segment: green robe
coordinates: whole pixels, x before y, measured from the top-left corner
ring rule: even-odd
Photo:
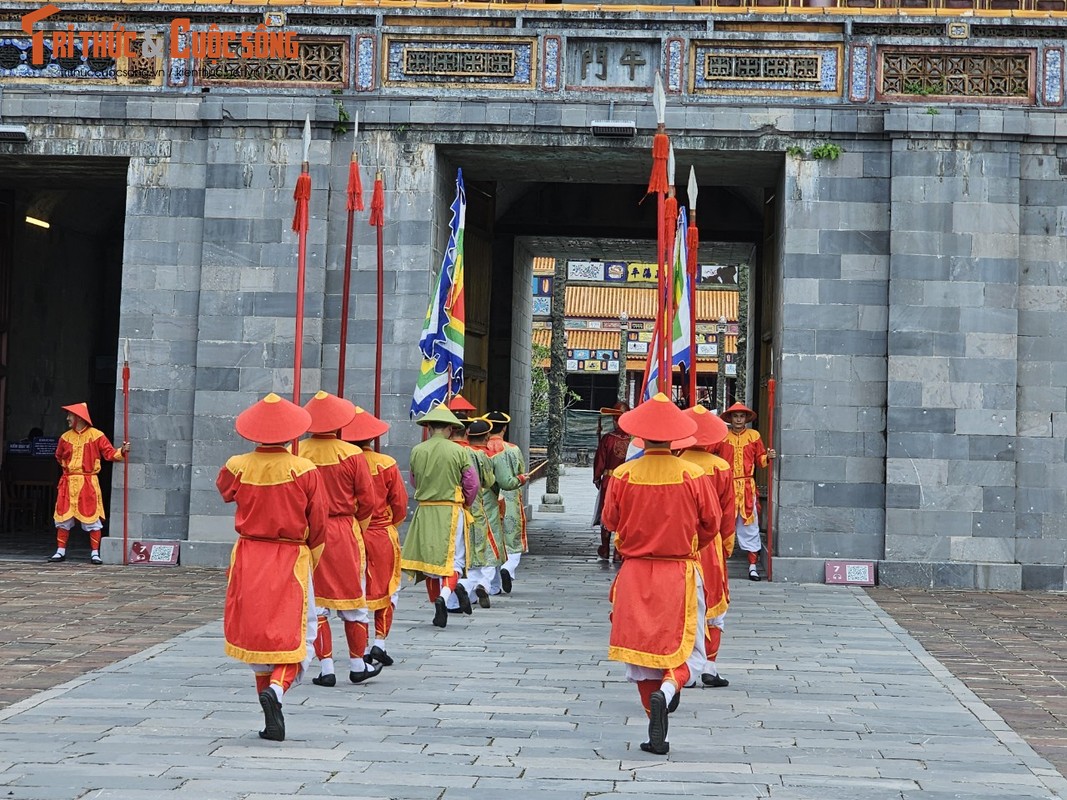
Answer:
[[[501,523],[498,502],[498,492],[493,461],[485,450],[472,447],[469,452],[471,459],[478,473],[481,486],[477,498],[471,508],[473,519],[468,526],[467,547],[467,567],[479,567],[498,566],[506,560],[506,554],[501,533]]]
[[[505,443],[505,449],[493,456],[494,471],[496,480],[504,506],[502,520],[503,536],[507,553],[522,553],[528,551],[525,513],[519,476],[525,473],[525,465],[521,450],[516,446]]]
[[[405,572],[416,580],[421,580],[428,576],[450,576],[454,573],[455,541],[454,534],[460,515],[464,513],[461,483],[463,471],[471,464],[466,448],[441,436],[436,435],[412,447],[410,458],[411,479],[415,487],[414,498],[418,504],[411,519],[401,550],[401,566]]]

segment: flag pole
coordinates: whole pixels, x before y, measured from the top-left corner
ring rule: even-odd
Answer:
[[[358,137],[358,110],[354,118],[354,134],[353,149],[350,160],[347,193],[347,225],[342,298],[341,321],[338,367],[338,397],[344,397],[344,389],[346,366],[346,357],[353,249],[354,219],[355,211],[362,211],[364,207],[356,146],[355,142]]]
[[[381,419],[381,390],[383,347],[384,309],[384,242],[383,238],[384,220],[384,187],[382,170],[379,168],[376,173],[371,204],[369,224],[376,228],[377,282],[376,315],[376,338],[374,400],[374,415]],[[375,450],[380,452],[380,438],[375,438]]]
[[[767,561],[766,568],[768,581],[773,581],[773,489],[774,459],[769,459],[767,470]],[[767,381],[768,423],[767,433],[768,449],[774,450],[774,415],[776,384],[774,373],[773,346],[770,350],[770,376]]]
[[[669,351],[670,344],[665,344],[662,328],[664,321],[663,311],[666,300],[666,290],[664,266],[665,257],[665,196],[668,188],[667,171],[670,143],[665,124],[666,97],[660,73],[656,71],[655,76],[653,102],[657,118],[657,126],[653,141],[653,166],[647,190],[648,193],[656,192],[657,202],[657,320],[660,334],[657,354],[650,353],[649,358],[657,358],[660,385],[668,373],[669,361],[666,355]]]
[[[129,442],[129,389],[130,378],[129,355],[129,341],[126,337],[123,348],[124,356],[122,375],[123,411],[123,546],[123,565],[128,565],[128,516],[129,462],[127,449]]]
[[[687,242],[687,262],[686,267],[689,278],[689,302],[690,306],[689,337],[691,348],[691,360],[688,391],[690,408],[697,405],[697,356],[696,323],[697,318],[696,291],[699,238],[697,224],[697,205],[698,187],[695,174],[695,169],[691,166],[687,190],[689,206],[689,226],[686,232]]]
[[[294,191],[295,210],[292,228],[298,235],[298,261],[294,357],[293,402],[301,406],[301,383],[306,257],[309,205],[312,187],[310,174],[309,155],[311,139],[310,120],[309,114],[305,120],[303,136],[303,154],[300,174]],[[298,452],[298,443],[295,439],[292,446],[294,455]]]
[[[665,304],[664,327],[666,346],[666,372],[662,373],[666,396],[673,400],[674,369],[673,364],[674,329],[675,312],[674,281],[675,262],[677,257],[676,237],[677,231],[678,205],[675,186],[675,158],[673,144],[670,144],[668,158],[668,188],[664,206],[665,246],[666,244],[665,261],[666,268],[665,283],[667,288]]]

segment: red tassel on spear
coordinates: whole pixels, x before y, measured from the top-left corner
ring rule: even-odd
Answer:
[[[347,191],[347,225],[342,298],[341,323],[338,366],[338,397],[344,397],[344,388],[349,310],[354,228],[354,212],[364,208],[357,152],[353,149],[350,161]],[[358,111],[355,118],[355,135],[358,136]]]
[[[294,403],[301,406],[301,383],[305,281],[306,267],[306,254],[309,208],[312,185],[310,176],[309,153],[311,140],[310,119],[309,114],[306,118],[303,136],[303,157],[300,174],[294,192],[294,199],[296,204],[292,229],[298,233],[298,266],[296,296],[296,309],[294,359]],[[292,446],[292,453],[298,454],[298,442],[294,440]]]
[[[689,374],[688,394],[690,407],[697,405],[697,361],[696,322],[697,313],[696,304],[696,291],[699,239],[697,224],[697,202],[698,188],[695,176],[695,169],[691,167],[687,191],[689,203],[689,224],[686,232],[687,254],[687,262],[686,266],[689,278],[689,292],[690,324],[689,339],[691,347],[692,362]]]
[[[382,172],[378,169],[375,179],[370,210],[369,225],[376,227],[377,271],[377,325],[375,362],[374,413],[375,417],[381,417],[381,383],[383,344],[382,339],[384,323],[384,248],[383,239],[384,217],[384,186]],[[380,451],[380,439],[375,439],[375,450]]]

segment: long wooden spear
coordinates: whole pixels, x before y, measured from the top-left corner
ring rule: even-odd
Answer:
[[[768,581],[773,581],[773,489],[774,459],[769,459],[767,470],[767,508],[766,512],[767,550],[767,561],[766,568]],[[774,416],[776,385],[774,370],[773,346],[770,350],[770,376],[767,382],[768,421],[767,434],[767,449],[774,450]]]
[[[689,292],[690,322],[689,339],[691,347],[691,358],[688,393],[690,407],[697,405],[697,356],[696,323],[697,316],[696,293],[699,238],[697,226],[697,205],[698,187],[695,174],[695,169],[691,166],[687,190],[689,206],[689,221],[686,233],[687,243],[687,262],[686,267],[689,278]]]
[[[125,337],[123,349],[124,358],[122,373],[123,409],[123,443],[124,447],[123,460],[123,565],[128,565],[128,518],[129,460],[128,456],[129,432],[129,403],[130,381],[129,352],[129,340]]]
[[[383,239],[384,219],[384,189],[383,176],[379,164],[374,183],[370,212],[369,225],[376,227],[377,279],[377,307],[374,397],[374,415],[381,419],[381,388],[384,316],[384,243]],[[380,439],[375,439],[375,450],[380,452]]]
[[[668,188],[667,163],[669,156],[670,143],[665,124],[666,97],[660,73],[656,71],[653,102],[657,118],[657,127],[653,142],[653,166],[648,186],[648,193],[656,192],[657,202],[657,266],[658,310],[657,319],[660,320],[659,343],[658,353],[650,353],[649,358],[657,358],[659,366],[659,382],[661,386],[669,373],[669,343],[665,339],[662,328],[666,297],[666,291],[664,267],[665,259],[665,196]]]
[[[307,235],[309,220],[309,204],[312,186],[310,174],[309,155],[311,141],[310,120],[309,114],[305,121],[303,136],[303,153],[301,169],[294,192],[295,210],[292,228],[298,235],[298,266],[296,296],[295,342],[294,353],[293,402],[301,406],[301,382],[304,304]],[[294,439],[292,448],[295,455],[298,450],[298,442]]]
[[[675,304],[674,287],[675,276],[674,274],[677,255],[676,243],[678,208],[675,186],[675,172],[676,164],[673,143],[668,148],[668,189],[664,204],[665,251],[664,255],[666,288],[663,339],[666,344],[666,372],[661,373],[660,390],[669,398],[673,399],[673,361]]]
[[[338,397],[344,397],[344,388],[346,365],[346,356],[353,248],[354,220],[355,212],[364,210],[364,206],[357,151],[355,142],[358,137],[358,111],[354,118],[354,136],[353,149],[350,160],[347,193],[347,225],[345,259],[343,278],[341,319],[338,370]]]

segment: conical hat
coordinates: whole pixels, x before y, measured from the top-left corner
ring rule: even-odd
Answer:
[[[670,442],[670,450],[683,450],[693,446],[697,443],[696,436],[690,436],[683,439]],[[636,438],[631,440],[631,444],[636,448],[640,450],[646,450],[644,439]]]
[[[461,428],[463,427],[463,422],[450,410],[443,405],[439,404],[415,421],[420,425],[426,425],[432,423],[442,423]]]
[[[735,412],[745,412],[748,416],[748,421],[750,422],[756,419],[757,415],[753,410],[738,402],[736,402],[722,413],[725,418],[725,416]]]
[[[311,424],[308,430],[312,434],[333,432],[342,428],[350,422],[355,414],[355,407],[352,402],[321,390],[303,407],[311,414]]]
[[[675,406],[673,402],[662,393],[658,393],[650,399],[642,403],[636,408],[621,415],[618,423],[622,430],[631,435],[649,441],[659,442],[681,440],[694,434],[697,427],[696,422]]]
[[[279,443],[293,440],[306,433],[311,423],[311,416],[308,411],[272,392],[258,402],[239,414],[236,419],[235,428],[239,435],[248,440],[259,443]]]
[[[598,410],[601,415],[612,416],[618,416],[630,410],[629,405],[624,402],[620,401],[609,407],[602,407]]]
[[[367,441],[378,438],[388,431],[390,427],[388,423],[384,422],[360,407],[355,406],[355,415],[351,421],[341,429],[340,437],[345,441],[354,442]]]
[[[701,447],[707,447],[717,444],[725,439],[728,432],[728,425],[716,415],[712,413],[702,406],[697,406],[687,409],[684,413],[695,420],[697,424],[697,431],[694,436],[695,440],[692,444],[686,445],[672,444],[672,448],[678,449],[695,445]]]
[[[457,411],[464,411],[468,412],[476,410],[475,406],[470,403],[466,398],[461,395],[455,395],[448,401],[447,405],[448,409],[454,412]]]
[[[87,424],[92,425],[92,423],[87,405],[85,402],[75,404],[62,407],[62,410],[68,411],[86,422]]]

